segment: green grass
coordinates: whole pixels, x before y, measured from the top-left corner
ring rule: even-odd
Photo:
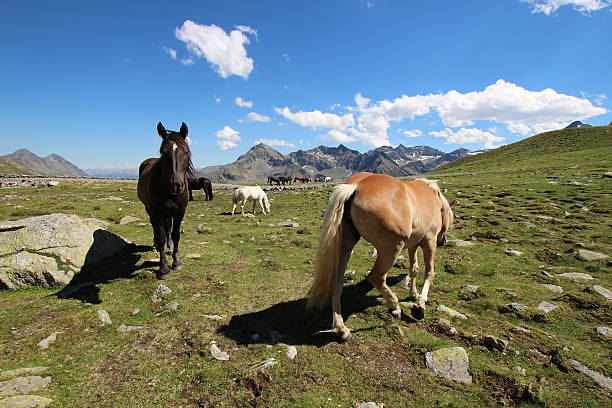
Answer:
[[[595,332],[595,327],[612,323],[609,304],[588,289],[595,283],[611,289],[610,261],[582,262],[573,255],[579,246],[612,255],[610,181],[601,175],[610,168],[610,149],[590,147],[589,151],[600,150],[591,161],[581,152],[570,154],[559,152],[549,160],[531,159],[526,171],[498,168],[484,159],[479,165],[474,157],[463,167],[452,168],[456,176],[437,176],[448,200],[456,199],[456,223],[450,238],[463,239],[477,238],[472,248],[441,247],[436,260],[437,273],[425,319],[417,323],[392,320],[380,295],[362,280],[374,262],[367,255],[370,246],[362,240],[356,246],[348,267],[356,276],[344,284],[343,305],[347,325],[354,330],[353,341],[341,344],[313,332],[330,327],[330,310],[305,312],[303,300],[310,284],[322,212],[332,189],[271,193],[272,215],[252,218],[225,215],[231,208],[230,192],[218,192],[212,202],[205,202],[200,191],[188,206],[181,241],[183,271],[173,271],[165,283],[174,292],[158,306],[149,299],[159,282],[154,277],[156,255],[147,248],[152,239],[151,226],[134,223],[120,227],[117,223],[125,214],[147,219],[143,208],[136,198],[135,182],[65,182],[58,188],[3,189],[0,220],[57,212],[71,213],[110,221],[109,229],[138,245],[129,252],[85,271],[74,279],[96,282],[64,300],[55,296],[56,290],[0,291],[0,370],[46,364],[54,381],[38,394],[54,398],[54,407],[206,407],[351,407],[360,402],[377,401],[388,407],[449,407],[516,406],[588,407],[610,405],[610,395],[590,380],[564,366],[568,356],[611,377],[610,342]],[[454,384],[433,376],[425,367],[424,352],[447,346],[464,346],[468,352],[473,385]],[[469,316],[469,321],[452,320],[460,335],[452,336],[436,330],[436,304],[444,304]],[[507,354],[489,351],[478,343],[485,334],[510,340]],[[283,343],[271,347],[248,340],[253,333],[265,334],[274,329],[284,336]],[[215,361],[207,350],[212,339],[232,356],[228,362]],[[500,307],[511,302],[523,303],[532,309],[522,314],[500,314]],[[590,273],[596,280],[573,282],[555,275],[567,271]],[[63,331],[48,350],[39,350],[35,344],[54,331]],[[463,284],[479,285],[482,296],[472,299],[461,294]],[[98,328],[96,310],[108,310],[113,326]],[[534,309],[543,299],[561,307],[545,316]],[[541,387],[541,396],[535,402],[523,396],[527,386]],[[121,324],[146,326],[143,330],[118,334],[116,327]],[[176,312],[155,316],[171,300],[181,304]],[[285,356],[286,345],[295,345],[299,353],[293,362]],[[266,369],[252,367],[273,356],[279,364]],[[395,266],[389,273],[392,284],[407,271]],[[546,291],[544,282],[563,286],[563,295]],[[287,218],[299,223],[299,229],[274,226]],[[202,314],[228,315],[222,322],[202,318]],[[523,251],[521,258],[504,254],[504,247]],[[402,300],[409,294],[397,283],[392,288]],[[513,326],[529,327],[531,333],[513,333]],[[539,362],[530,349],[552,357]],[[103,200],[109,196],[121,197],[124,201]],[[201,254],[200,259],[187,259],[187,254]],[[516,365],[527,369],[524,375],[515,370]],[[133,317],[130,312],[134,307],[142,311]],[[200,224],[211,230],[198,233]]]

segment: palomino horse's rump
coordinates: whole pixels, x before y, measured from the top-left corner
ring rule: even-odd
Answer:
[[[410,275],[411,295],[417,302],[412,311],[413,318],[423,318],[429,288],[434,276],[434,259],[436,247],[444,243],[446,231],[452,226],[453,216],[449,204],[443,196],[435,182],[424,180],[404,182],[387,175],[367,173],[359,173],[335,189],[330,198],[324,217],[315,264],[315,278],[308,294],[308,307],[321,307],[331,298],[333,313],[333,330],[344,340],[350,338],[350,331],[344,324],[340,311],[340,301],[344,272],[354,246],[361,236],[377,248],[377,259],[367,279],[383,295],[392,314],[398,318],[402,316],[397,296],[386,286],[386,275],[403,248],[408,248],[411,265]],[[423,249],[427,277],[421,293],[417,294],[415,279],[419,269],[415,254],[418,247]]]

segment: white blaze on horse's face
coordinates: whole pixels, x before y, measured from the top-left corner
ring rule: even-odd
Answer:
[[[173,143],[172,148],[173,151],[176,151],[178,148],[177,144],[175,143]]]

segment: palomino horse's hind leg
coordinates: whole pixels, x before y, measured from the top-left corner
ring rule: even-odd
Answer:
[[[414,318],[418,320],[423,319],[425,312],[425,305],[428,299],[428,292],[430,287],[433,282],[435,275],[434,263],[436,248],[436,237],[424,239],[421,245],[423,251],[426,277],[420,296],[417,297],[417,304],[412,308],[411,313]]]
[[[368,279],[373,286],[380,291],[385,299],[390,312],[395,318],[401,318],[401,308],[397,297],[386,284],[386,277],[388,272],[394,264],[396,259],[403,247],[403,243],[399,243],[393,246],[384,248],[377,248],[377,257],[372,270],[368,276]]]
[[[334,287],[331,298],[332,302],[332,331],[336,332],[342,341],[350,340],[351,336],[350,329],[344,323],[341,313],[341,294],[344,282],[344,273],[353,248],[360,238],[360,236],[350,222],[342,221],[342,238],[341,253],[336,272]]]
[[[408,248],[408,252],[410,264],[410,268],[409,275],[404,281],[404,287],[411,292],[409,298],[413,300],[417,300],[418,296],[417,284],[416,280],[419,272],[418,257],[417,259],[416,252],[419,246],[415,246],[412,248]]]

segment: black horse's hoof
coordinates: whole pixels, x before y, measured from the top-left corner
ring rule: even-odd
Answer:
[[[168,273],[169,275],[170,270],[166,265],[165,268],[160,268],[156,273],[156,278],[162,280],[164,280],[168,278]]]
[[[425,308],[422,306],[414,305],[411,309],[411,314],[413,318],[417,320],[421,320],[424,318],[425,314]]]
[[[174,262],[171,267],[172,270],[179,270],[179,271],[183,269],[181,262]]]

